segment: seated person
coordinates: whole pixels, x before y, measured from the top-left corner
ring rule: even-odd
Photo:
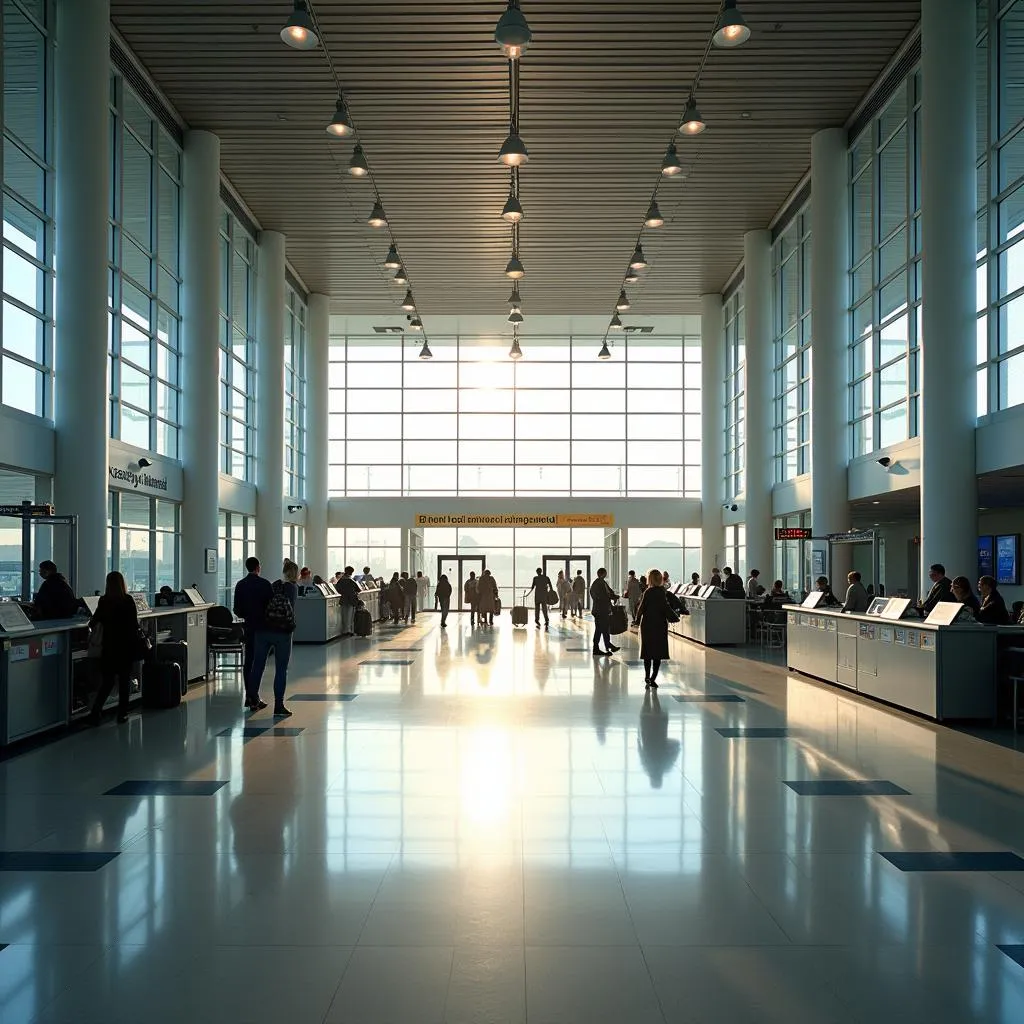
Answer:
[[[67,579],[59,572],[55,563],[47,559],[39,564],[39,574],[43,580],[34,598],[31,610],[31,617],[35,620],[55,620],[72,618],[76,615],[79,602]]]
[[[979,579],[978,589],[981,596],[981,605],[976,615],[977,621],[984,624],[1001,625],[1010,625],[1010,617],[1003,598],[999,592],[994,577],[986,575]]]
[[[832,607],[839,606],[840,603],[832,591],[831,585],[827,576],[822,575],[817,578],[816,583],[816,590],[826,595],[819,601],[819,607]]]
[[[766,601],[776,605],[780,605],[792,603],[791,595],[786,591],[782,580],[775,580],[767,596]]]
[[[843,613],[865,614],[870,606],[871,600],[861,581],[862,577],[860,572],[854,570],[847,575],[848,587],[842,609]]]
[[[952,580],[952,591],[956,599],[962,604],[970,608],[976,620],[980,607],[980,603],[976,595],[974,594],[968,579],[963,576],[958,576]]]
[[[932,585],[926,598],[919,605],[921,617],[926,618],[938,603],[945,601],[951,601],[955,600],[952,593],[952,582],[945,574],[945,567],[940,563],[931,564],[928,575]]]

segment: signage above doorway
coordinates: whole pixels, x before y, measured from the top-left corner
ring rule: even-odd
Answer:
[[[446,514],[438,515],[416,514],[415,519],[415,527],[561,527],[578,528],[611,527],[615,526],[614,515],[601,513],[567,513],[535,514],[508,513],[504,514]]]

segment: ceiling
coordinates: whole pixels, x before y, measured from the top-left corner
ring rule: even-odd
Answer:
[[[532,158],[521,173],[524,312],[556,315],[610,314],[660,166],[716,19],[720,0],[522,0],[535,37],[521,67],[521,132]],[[424,316],[501,313],[511,285],[502,272],[509,255],[509,228],[498,216],[508,190],[508,172],[495,159],[507,129],[507,64],[491,38],[504,1],[315,0],[315,8]],[[333,312],[371,316],[396,312],[396,295],[382,266],[387,240],[365,224],[372,202],[371,186],[346,174],[353,143],[325,135],[337,93],[323,53],[289,50],[277,36],[292,6],[288,0],[110,0],[114,24],[190,127],[212,130],[222,139],[222,168],[264,228],[285,232],[289,259],[310,289],[331,295]],[[712,50],[697,97],[709,130],[696,139],[677,139],[689,177],[664,180],[658,197],[667,226],[643,237],[651,267],[634,293],[633,316],[698,313],[700,293],[721,290],[741,259],[743,232],[766,226],[809,167],[810,136],[820,128],[842,124],[920,18],[920,0],[740,0],[753,37],[739,50]]]

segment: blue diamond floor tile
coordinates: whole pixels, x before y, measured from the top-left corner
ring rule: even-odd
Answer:
[[[118,856],[118,852],[65,852],[20,851],[16,852],[0,852],[0,872],[96,872]]]
[[[900,870],[906,872],[1015,872],[1024,871],[1024,859],[1010,851],[979,852],[909,852],[881,853],[883,857]]]
[[[908,791],[888,780],[800,780],[796,781],[784,781],[785,785],[801,796],[843,796],[910,795]]]
[[[289,727],[266,725],[268,726],[248,726],[241,728],[229,728],[217,733],[217,737],[240,737],[244,739],[250,739],[266,735],[292,737],[297,736],[305,730],[301,727]]]
[[[360,662],[360,666],[408,666],[414,664],[414,660],[368,660]]]
[[[757,727],[739,727],[737,728],[717,728],[715,731],[725,738],[785,738],[795,735],[793,731],[787,728]]]
[[[316,693],[299,693],[289,695],[287,699],[291,702],[301,701],[310,702],[342,702],[353,701],[357,698],[358,694]]]
[[[679,695],[672,695],[677,702],[690,702],[699,703],[703,702],[712,703],[738,703],[745,702],[745,699],[735,694],[683,694]]]
[[[997,948],[1020,966],[1024,967],[1024,945],[998,945]]]
[[[228,781],[212,780],[197,781],[187,780],[129,780],[107,791],[104,795],[119,796],[210,796],[226,785]]]

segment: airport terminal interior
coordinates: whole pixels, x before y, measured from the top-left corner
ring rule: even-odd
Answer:
[[[356,1024],[1019,1024],[1024,1018],[1024,202],[1024,0],[447,0],[2,0],[3,249],[0,342],[0,1023],[5,1024]]]

